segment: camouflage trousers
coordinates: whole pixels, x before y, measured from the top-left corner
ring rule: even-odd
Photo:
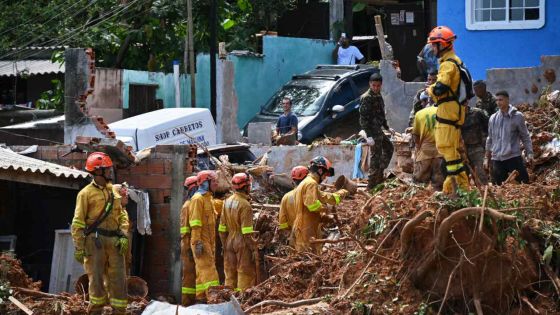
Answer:
[[[466,146],[467,155],[470,164],[477,176],[479,180],[482,185],[486,185],[488,182],[488,177],[484,169],[483,165],[485,154],[485,148],[481,145],[472,145],[470,146]]]
[[[383,134],[374,138],[374,145],[370,149],[370,160],[368,176],[368,189],[373,189],[377,185],[383,182],[384,178],[383,173],[388,166],[392,157],[394,149],[393,150],[393,145],[389,139],[386,135]]]

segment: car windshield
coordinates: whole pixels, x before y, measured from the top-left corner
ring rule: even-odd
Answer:
[[[282,89],[275,94],[262,109],[262,114],[279,115],[283,113],[282,98],[287,97],[292,98],[292,112],[297,116],[308,116],[313,115],[319,111],[325,94],[327,93],[329,89],[335,82],[331,81],[305,80],[297,80],[283,86]]]

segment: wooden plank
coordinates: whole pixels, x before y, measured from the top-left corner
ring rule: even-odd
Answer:
[[[14,297],[12,296],[11,295],[8,299],[19,308],[27,314],[29,315],[33,315],[33,312],[22,303]]]
[[[383,60],[387,60],[387,54],[385,41],[385,37],[382,24],[381,17],[380,15],[377,15],[374,17],[376,30],[382,57]]]

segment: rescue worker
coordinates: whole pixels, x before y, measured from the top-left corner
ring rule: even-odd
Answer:
[[[243,291],[255,284],[256,274],[256,269],[254,255],[255,245],[252,238],[253,232],[253,215],[250,200],[250,194],[252,182],[252,178],[249,174],[243,173],[238,173],[233,176],[231,183],[234,190],[234,194],[226,199],[220,220],[219,228],[220,238],[224,247],[224,261],[225,285],[233,288],[237,291]]]
[[[126,182],[122,184],[113,184],[113,193],[116,200],[120,200],[121,205],[123,209],[123,215],[126,215],[126,218],[129,223],[129,229],[126,234],[128,239],[130,240],[127,253],[126,253],[125,257],[126,275],[129,276],[130,275],[130,271],[132,259],[132,233],[131,226],[134,223],[130,221],[126,207],[128,203],[129,199],[128,194],[128,185]]]
[[[437,107],[431,106],[423,109],[417,112],[413,122],[412,133],[415,145],[415,152],[413,156],[414,165],[413,178],[416,182],[425,183],[431,183],[433,188],[438,191],[442,190],[443,179],[443,175],[441,171],[441,167],[442,161],[441,156],[438,152],[436,146],[434,136],[436,121],[436,117]]]
[[[125,256],[128,250],[129,241],[126,235],[129,227],[128,216],[122,207],[120,198],[116,198],[111,184],[113,163],[107,154],[100,152],[94,152],[87,157],[85,169],[93,176],[93,181],[78,193],[74,215],[71,227],[71,232],[75,249],[75,259],[83,264],[89,280],[89,299],[88,314],[101,314],[105,305],[109,303],[113,310],[113,314],[125,314],[127,305],[127,290],[125,260]],[[108,294],[104,285],[105,276],[107,280]]]
[[[334,169],[331,162],[323,156],[318,156],[311,160],[309,168],[310,173],[298,186],[295,190],[295,208],[296,216],[292,230],[295,248],[298,251],[311,251],[320,255],[322,244],[310,244],[310,238],[321,239],[321,213],[325,213],[327,209],[323,204],[338,205],[341,199],[348,195],[348,190],[341,189],[334,193],[323,192],[319,190],[319,184],[329,177],[334,176]]]
[[[498,109],[496,99],[487,89],[486,84],[484,80],[478,80],[473,83],[474,92],[477,97],[477,99],[475,107],[481,109],[485,111],[488,117],[495,113]]]
[[[382,128],[394,132],[388,126],[385,114],[384,103],[383,99],[381,95],[382,78],[380,74],[375,73],[370,76],[369,83],[369,88],[360,98],[360,105],[359,109],[360,119],[359,119],[361,128],[365,131],[368,137],[373,139],[373,143],[370,149],[371,155],[369,168],[368,187],[369,191],[377,185],[384,181],[384,169],[388,166],[393,154],[393,145],[387,136],[383,133]]]
[[[185,179],[184,186],[187,193],[186,199],[181,210],[180,219],[181,224],[180,228],[181,242],[182,279],[182,305],[187,306],[191,305],[195,303],[196,287],[196,274],[195,263],[190,243],[191,239],[191,232],[189,222],[188,211],[190,200],[198,189],[197,182],[197,176],[190,176]]]
[[[215,264],[216,222],[212,194],[217,188],[217,175],[214,171],[206,170],[197,173],[197,181],[198,189],[191,199],[188,208],[188,213],[189,225],[191,229],[191,250],[193,250],[196,269],[196,295],[198,300],[205,302],[207,297],[207,291],[210,286],[219,286],[219,279]]]
[[[296,214],[295,211],[295,188],[284,195],[281,200],[279,214],[279,230],[282,231],[290,232],[294,222]],[[308,167],[303,166],[295,166],[291,171],[291,177],[294,183],[294,186],[297,187],[309,173]]]
[[[446,177],[443,186],[443,192],[449,194],[454,192],[455,185],[459,188],[468,189],[469,183],[465,168],[459,150],[461,146],[461,126],[463,125],[465,117],[465,108],[466,104],[459,104],[458,94],[461,82],[459,66],[455,64],[451,59],[461,66],[462,62],[453,50],[453,42],[457,37],[450,28],[443,26],[438,26],[431,31],[429,35],[428,40],[439,59],[440,66],[436,82],[427,89],[432,99],[436,100],[437,111],[436,118],[437,122],[435,132],[436,147],[445,160],[445,165]]]
[[[474,107],[466,106],[466,115],[465,122],[461,128],[463,143],[464,143],[466,152],[469,162],[481,184],[485,186],[488,182],[488,178],[483,166],[484,162],[485,154],[486,139],[488,134],[488,126],[489,118],[484,110]]]
[[[420,110],[432,104],[433,106],[431,98],[427,94],[426,89],[431,85],[435,83],[437,79],[437,70],[428,73],[426,85],[422,88],[418,90],[413,100],[413,104],[411,112],[409,116],[409,127],[412,126],[416,113]]]

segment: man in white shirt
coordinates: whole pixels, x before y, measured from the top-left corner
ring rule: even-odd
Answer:
[[[333,59],[336,60],[336,64],[341,65],[352,65],[358,63],[364,63],[365,59],[363,55],[360,51],[356,46],[350,45],[350,40],[346,37],[341,37],[333,51]]]

